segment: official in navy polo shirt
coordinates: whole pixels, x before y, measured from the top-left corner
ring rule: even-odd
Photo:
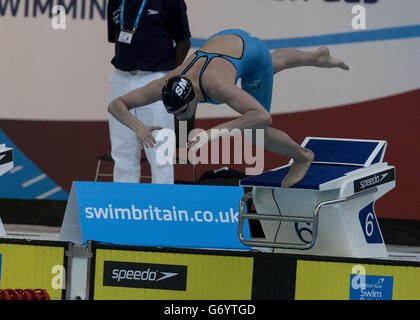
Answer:
[[[110,91],[108,103],[136,88],[145,86],[150,82],[163,76],[168,72],[183,62],[191,46],[190,41],[190,32],[187,14],[187,8],[184,0],[109,0],[107,9],[108,35],[108,41],[115,44],[115,55],[111,61],[116,70],[109,76]],[[141,173],[140,163],[141,155],[141,148],[134,131],[119,122],[112,115],[108,114],[111,146],[111,155],[114,161],[113,182],[139,182]],[[144,130],[152,130],[155,137],[159,128],[168,128],[174,130],[174,116],[168,113],[160,100],[150,106],[131,109],[132,114],[144,124]],[[160,141],[152,147],[144,148],[145,154],[151,167],[152,183],[159,183],[172,184],[174,180],[173,164],[158,161],[156,152],[160,145],[166,141]]]

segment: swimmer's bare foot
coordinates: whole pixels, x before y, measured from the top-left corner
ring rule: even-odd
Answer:
[[[314,154],[311,150],[307,149],[303,149],[301,157],[298,159],[294,159],[291,167],[288,173],[282,181],[281,186],[284,188],[288,188],[292,186],[302,180],[306,174],[314,158]]]
[[[342,61],[330,55],[329,48],[324,46],[317,49],[316,52],[318,54],[315,65],[319,67],[328,68],[340,68],[345,70],[349,70],[349,66]]]

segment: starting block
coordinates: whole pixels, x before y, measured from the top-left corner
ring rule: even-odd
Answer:
[[[314,151],[315,157],[304,179],[290,188],[281,188],[281,182],[289,171],[292,161],[288,165],[240,180],[240,186],[252,187],[252,192],[248,193],[241,199],[238,222],[238,238],[243,244],[254,247],[274,248],[274,252],[331,256],[366,258],[381,257],[389,257],[374,210],[374,202],[395,187],[395,168],[382,161],[388,142],[377,140],[343,139],[306,137],[301,146]],[[260,220],[265,238],[257,238],[252,235],[250,239],[245,239],[243,232],[245,219]],[[257,214],[246,213],[246,204],[252,198]]]
[[[13,168],[13,149],[9,147],[8,146],[7,148],[5,144],[0,144],[0,176],[4,174]]]

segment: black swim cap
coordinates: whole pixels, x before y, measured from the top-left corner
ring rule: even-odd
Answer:
[[[194,99],[195,95],[192,83],[189,79],[182,75],[180,76],[176,76],[168,79],[162,89],[162,100],[169,114],[170,113],[174,113],[180,108],[188,103]]]

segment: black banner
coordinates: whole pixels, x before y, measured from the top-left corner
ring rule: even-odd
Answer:
[[[156,289],[173,290],[186,291],[187,275],[187,266],[177,265],[153,264],[110,261],[104,261],[103,286],[109,286]]]

